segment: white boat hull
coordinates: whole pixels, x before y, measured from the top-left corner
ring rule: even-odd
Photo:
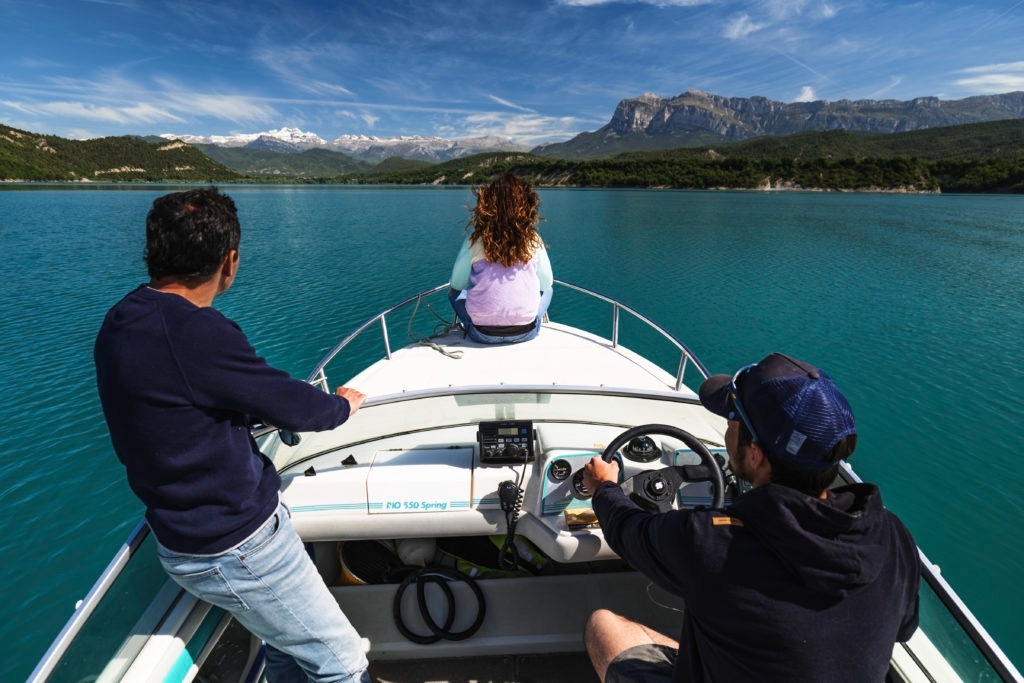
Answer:
[[[577,291],[608,303],[612,314],[607,337],[565,324],[545,322],[537,339],[515,345],[481,346],[451,329],[392,351],[388,326],[404,316],[412,330],[422,301],[444,298],[441,286],[377,315],[333,349],[308,379],[328,391],[341,383],[367,393],[368,400],[348,422],[331,432],[292,434],[267,429],[259,437],[261,448],[282,473],[282,495],[332,594],[364,638],[372,670],[383,680],[495,679],[495,668],[512,667],[504,680],[515,680],[531,665],[530,681],[595,681],[583,653],[582,628],[589,613],[602,606],[677,637],[683,605],[625,566],[609,548],[599,528],[588,523],[589,502],[573,490],[572,475],[627,429],[644,423],[680,427],[718,454],[723,454],[725,422],[702,408],[692,387],[708,373],[691,352],[670,334],[620,303],[561,282],[567,296]],[[145,573],[160,590],[132,618],[130,629],[106,633],[109,661],[76,667],[73,661],[97,627],[91,624],[105,596],[119,608],[117,584],[128,581],[127,562],[147,563],[146,529],[141,526],[47,653],[30,680],[79,680],[100,670],[100,680],[192,680],[198,675],[257,677],[262,667],[261,646],[227,617],[176,589],[151,559]],[[924,624],[909,643],[896,645],[892,670],[896,680],[1021,680],[1018,672],[925,559],[928,591],[945,616],[940,624]],[[362,576],[339,557],[370,540],[395,548],[412,542],[423,565],[447,556],[435,549],[450,539],[493,538],[494,555],[456,581],[427,580],[423,608],[418,607],[412,575],[421,567],[402,558],[375,577]],[[660,435],[646,458],[617,452],[625,477],[670,466],[698,464],[701,460],[683,441]],[[621,312],[630,314],[665,347],[676,374],[619,343]],[[525,540],[544,559],[544,567],[493,579],[505,569],[497,548],[512,538]],[[379,328],[384,357],[350,373],[343,368],[356,344]],[[675,495],[676,505],[708,505],[713,492],[707,482],[686,483]],[[493,428],[526,435],[527,449],[492,447]],[[502,504],[501,490],[511,483],[522,492],[513,512]],[[969,645],[954,653],[936,645],[955,639]],[[842,469],[843,481],[857,481],[852,469]]]

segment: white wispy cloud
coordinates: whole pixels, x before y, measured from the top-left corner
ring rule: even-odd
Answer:
[[[137,3],[131,0],[127,0],[123,1],[119,0],[85,0],[94,4],[105,5],[127,8],[137,8]]]
[[[459,137],[496,136],[509,138],[525,144],[539,144],[555,140],[564,140],[585,129],[584,122],[578,118],[569,116],[559,117],[491,112],[466,115],[461,125],[450,129]]]
[[[767,0],[761,4],[767,14],[776,20],[782,20],[802,13],[809,3],[809,0]]]
[[[726,23],[723,30],[723,36],[730,40],[739,40],[745,38],[751,34],[764,28],[765,24],[754,22],[748,14],[741,14],[730,18]]]
[[[188,118],[208,116],[238,124],[266,123],[281,119],[279,112],[262,98],[228,92],[220,92],[213,88],[202,90],[193,89],[169,78],[155,79],[158,87],[151,91],[151,99],[160,103],[166,108]]]
[[[28,115],[40,117],[56,116],[127,125],[139,123],[181,122],[185,120],[172,112],[149,104],[138,104],[122,107],[106,106],[77,101],[24,102],[4,101],[0,104],[11,109]]]
[[[558,0],[558,4],[568,6],[585,7],[615,4],[637,4],[648,5],[658,7],[689,7],[709,4],[714,0]]]
[[[745,38],[753,33],[773,29],[775,38],[804,35],[812,27],[822,22],[831,20],[839,15],[839,7],[816,0],[765,0],[743,12],[732,16],[726,21],[723,33],[725,37],[733,40]]]
[[[310,93],[323,94],[333,97],[339,97],[350,98],[354,96],[354,93],[342,85],[321,81],[315,81],[307,83],[302,83],[300,89]]]
[[[818,0],[769,0],[762,4],[768,15],[777,21],[783,21],[800,16],[805,16],[815,20],[820,19],[832,19],[839,14],[840,8],[836,5]]]
[[[773,51],[810,73],[824,81],[828,81],[830,79],[826,75],[790,54],[773,48]]]
[[[20,99],[5,98],[0,105],[32,117],[103,122],[128,127],[149,125],[157,123],[186,123],[204,117],[210,117],[239,125],[272,123],[280,118],[279,112],[260,98],[214,90],[195,90],[166,78],[145,82],[136,81],[107,73],[103,78],[92,80],[64,78],[54,78],[39,84],[34,92],[26,92]]]
[[[359,111],[346,110],[338,110],[333,112],[334,117],[360,122],[369,129],[373,129],[381,117],[368,111],[363,110]]]
[[[954,80],[955,84],[981,94],[1024,90],[1024,61],[994,64],[968,68],[956,72],[966,76]]]
[[[370,112],[362,111],[358,116],[363,122],[367,127],[372,129],[380,119],[380,117],[372,114]]]
[[[871,92],[867,95],[867,99],[881,99],[902,84],[903,80],[903,76],[890,76],[888,84],[885,85]]]
[[[355,94],[348,88],[333,80],[329,81],[323,78],[324,72],[333,74],[337,71],[323,68],[327,64],[343,64],[354,58],[350,49],[343,45],[334,42],[314,47],[305,46],[293,47],[262,47],[253,52],[253,59],[280,82],[304,92],[328,94],[334,96],[351,97]]]
[[[510,108],[529,113],[535,113],[535,110],[515,104],[509,101],[493,95],[488,95],[489,99],[497,103]]]

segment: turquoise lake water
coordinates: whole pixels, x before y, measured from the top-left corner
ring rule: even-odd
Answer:
[[[862,478],[880,484],[886,504],[906,522],[918,543],[1019,668],[1024,664],[1024,586],[1024,368],[1024,197],[654,191],[541,190],[542,229],[556,277],[618,298],[674,332],[715,372],[730,372],[777,349],[815,363],[830,372],[853,404],[861,437],[851,464]],[[2,385],[0,584],[6,588],[0,607],[0,681],[23,680],[142,514],[109,445],[95,390],[91,357],[93,338],[107,308],[146,277],[142,256],[145,214],[154,198],[174,188],[158,186],[98,187],[0,186]],[[473,199],[467,188],[280,187],[223,187],[237,202],[243,225],[240,277],[216,305],[241,325],[259,352],[297,377],[305,377],[322,355],[361,321],[414,293],[447,281]],[[556,292],[550,315],[558,320],[560,302]]]

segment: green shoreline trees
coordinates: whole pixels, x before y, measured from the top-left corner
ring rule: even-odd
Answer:
[[[885,135],[863,135],[835,131],[760,138],[715,146],[628,153],[599,159],[561,159],[519,152],[486,153],[434,164],[392,158],[375,167],[330,150],[299,154],[248,150],[259,156],[259,172],[245,169],[246,149],[231,150],[235,169],[213,160],[195,145],[127,136],[78,141],[29,133],[0,125],[0,181],[207,182],[354,184],[469,184],[485,182],[495,175],[510,170],[526,176],[539,186],[708,189],[787,189],[847,191],[1024,193],[1024,120],[1016,119]],[[317,165],[304,168],[304,159]]]

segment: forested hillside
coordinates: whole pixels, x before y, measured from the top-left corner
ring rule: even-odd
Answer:
[[[179,142],[148,142],[142,138],[129,136],[101,138],[79,141],[31,133],[0,125],[0,180],[43,181],[139,181],[220,182],[237,180],[241,176],[192,147]]]
[[[247,175],[295,178],[316,178],[331,177],[360,172],[368,172],[373,169],[373,165],[334,151],[318,149],[287,153],[278,151],[237,147],[222,147],[206,144],[196,144],[196,148],[203,153],[234,171]]]
[[[637,187],[859,190],[923,192],[1024,192],[1024,120],[1010,120],[885,135],[833,131],[769,137],[711,146],[647,152],[631,152],[603,159],[572,161],[522,154],[483,154],[408,172],[374,174],[349,178],[348,182],[429,183],[477,183],[507,169],[529,176],[538,184],[605,187]]]

